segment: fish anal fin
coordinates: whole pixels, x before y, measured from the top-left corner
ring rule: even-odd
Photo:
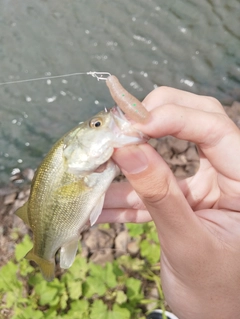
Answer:
[[[93,226],[97,220],[102,211],[103,206],[104,202],[105,194],[103,194],[100,198],[96,204],[96,205],[93,209],[90,215],[90,222],[91,226]]]
[[[53,261],[49,261],[40,257],[34,253],[33,249],[29,251],[25,257],[26,259],[34,261],[39,267],[44,278],[44,279],[48,281],[52,281],[54,279],[55,275],[55,262]]]
[[[62,246],[60,252],[60,267],[64,269],[68,269],[73,263],[75,258],[78,247],[78,242],[79,238],[75,238],[75,239],[68,243]]]
[[[29,220],[28,217],[28,200],[24,205],[16,210],[15,214],[20,218],[29,226],[30,226]]]

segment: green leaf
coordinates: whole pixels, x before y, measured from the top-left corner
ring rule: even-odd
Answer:
[[[104,280],[106,284],[109,288],[113,288],[116,287],[117,283],[116,276],[114,272],[113,264],[112,263],[108,263],[105,265],[104,272]]]
[[[53,287],[48,283],[44,280],[43,279],[40,283],[35,286],[35,291],[39,296],[39,301],[40,305],[44,305],[51,304],[52,306],[56,304],[56,299],[59,300],[58,293],[58,289],[55,287]]]
[[[72,300],[76,300],[79,299],[79,298],[82,294],[82,283],[79,281],[71,281],[67,283],[69,293],[70,297]]]
[[[42,276],[39,272],[35,274],[31,276],[30,276],[28,281],[29,285],[35,287],[35,286],[43,281],[44,281]]]
[[[82,319],[89,318],[89,302],[86,300],[77,300],[79,301],[75,301],[70,304],[70,309],[68,313],[71,316],[68,318],[73,319]]]
[[[144,232],[144,224],[137,224],[131,223],[127,223],[126,225],[125,223],[127,230],[128,228],[129,235],[133,237],[136,237],[143,234]]]
[[[122,304],[127,301],[127,297],[125,293],[122,291],[117,291],[116,294],[116,303],[118,304]]]
[[[107,305],[104,304],[102,300],[95,300],[91,308],[91,310],[90,319],[108,319],[108,314]]]
[[[90,267],[90,276],[94,278],[96,278],[97,281],[101,281],[100,280],[110,288],[114,288],[117,285],[116,276],[114,272],[114,268],[112,263],[107,263],[103,268],[102,266],[95,264],[91,264]]]
[[[15,257],[17,261],[19,261],[26,255],[28,251],[30,251],[33,245],[31,240],[29,236],[27,235],[25,235],[22,242],[16,245],[15,250]]]
[[[160,250],[159,245],[156,244],[147,240],[143,240],[140,244],[140,248],[141,256],[147,259],[151,264],[155,264],[156,263],[160,260]]]
[[[34,271],[34,269],[30,264],[28,260],[24,259],[22,259],[19,264],[20,275],[24,277],[26,277],[26,276]]]
[[[120,265],[118,259],[114,261],[113,260],[112,266],[113,264],[113,271],[117,278],[122,276],[124,275],[124,271],[120,268]]]
[[[45,317],[42,311],[33,309],[31,306],[29,306],[25,308],[20,310],[19,307],[13,316],[12,319],[41,319],[45,318]]]
[[[106,305],[104,304],[102,300],[95,300],[92,306],[91,311],[90,319],[130,319],[130,315],[131,315],[128,309],[122,308],[118,305],[114,304],[112,312],[108,310]]]
[[[89,265],[87,262],[86,258],[84,258],[79,255],[77,255],[73,264],[69,269],[67,273],[71,274],[74,280],[84,280],[89,269]],[[63,279],[65,276],[64,274]]]
[[[126,280],[127,292],[127,296],[130,301],[134,302],[138,302],[143,298],[143,294],[141,290],[141,286],[142,284],[140,280],[133,278],[129,278]]]
[[[125,308],[121,308],[119,305],[115,304],[114,303],[113,309],[109,314],[108,319],[129,319],[131,318],[131,314],[129,310]]]
[[[98,296],[102,296],[106,293],[107,289],[106,285],[105,285],[101,279],[102,278],[92,277],[87,277],[85,282],[83,284],[83,295],[88,298],[90,298],[94,296],[96,293]]]
[[[159,237],[158,239],[158,234],[155,227],[153,228],[152,226],[152,229],[146,233],[146,238],[150,241],[154,241],[152,242],[156,243],[159,247],[160,250]]]
[[[16,302],[17,298],[18,297],[16,293],[12,291],[9,291],[6,296],[6,308],[10,309]]]
[[[22,285],[18,280],[16,274],[18,270],[18,266],[11,261],[10,260],[7,264],[0,269],[0,291],[8,291],[16,288],[17,287],[21,287]]]
[[[52,306],[56,305],[59,299],[57,296],[57,290],[56,288],[52,288],[48,287],[47,290],[40,295],[40,299],[39,301],[40,305],[46,305],[48,304]]]
[[[60,306],[62,310],[66,309],[67,305],[68,297],[68,295],[66,291],[64,291],[60,299]]]
[[[57,311],[53,308],[51,306],[51,308],[46,311],[45,311],[44,315],[44,319],[54,319],[59,318],[57,315]],[[33,319],[35,319],[34,317]]]
[[[131,258],[133,257],[126,255],[124,255],[120,257],[116,260],[120,263],[119,264],[123,266],[129,270],[134,271],[141,271],[143,268],[145,264],[145,261],[138,258]]]

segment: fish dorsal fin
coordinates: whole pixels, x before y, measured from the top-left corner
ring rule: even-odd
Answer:
[[[77,238],[75,239],[61,247],[60,254],[60,267],[64,269],[68,269],[73,263],[75,258],[78,247],[78,242],[79,238]]]
[[[45,259],[40,257],[34,253],[33,249],[29,251],[25,257],[26,259],[34,261],[39,267],[44,278],[44,279],[48,281],[52,281],[54,279],[55,273],[55,262],[53,261],[49,261]]]
[[[96,205],[93,209],[90,215],[90,222],[91,226],[93,226],[97,220],[102,211],[103,206],[104,202],[105,194],[103,194],[100,198]]]
[[[30,226],[28,216],[28,200],[24,205],[16,210],[15,214],[20,218],[29,226]]]

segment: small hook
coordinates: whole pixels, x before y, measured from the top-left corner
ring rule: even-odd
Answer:
[[[98,82],[99,80],[103,80],[106,81],[109,76],[110,76],[112,75],[108,72],[101,72],[89,71],[91,72],[87,72],[87,74],[97,78]]]

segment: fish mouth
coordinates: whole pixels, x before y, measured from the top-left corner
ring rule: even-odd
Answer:
[[[124,114],[121,109],[117,106],[115,106],[113,107],[108,111],[112,113],[114,117],[118,117],[124,120],[127,120],[126,116]]]
[[[131,120],[129,120],[118,106],[116,106],[112,108],[108,111],[112,114],[113,121],[112,126],[112,128],[111,128],[114,133],[116,137],[116,142],[120,142],[120,147],[125,145],[136,144],[141,144],[147,142],[150,138],[139,130],[135,129]]]

